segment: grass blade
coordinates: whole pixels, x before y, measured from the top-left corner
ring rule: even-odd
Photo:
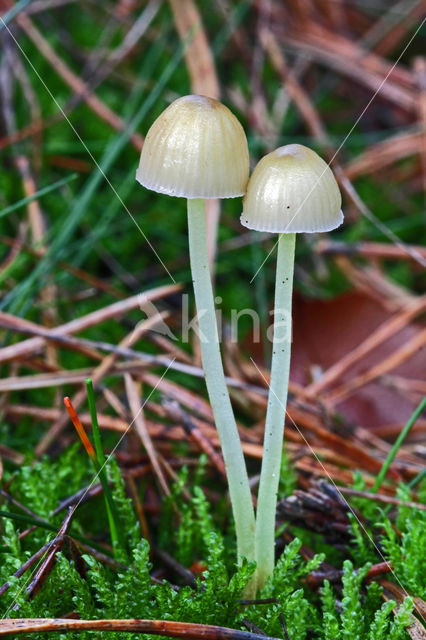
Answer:
[[[105,459],[102,451],[102,464],[99,459],[75,410],[69,398],[65,396],[64,403],[68,413],[88,455],[92,462],[103,489],[106,509],[110,532],[111,540],[114,551],[123,545],[119,533],[119,529],[117,526],[117,516],[105,469]],[[98,432],[94,439],[98,438],[98,446],[102,449],[100,439],[99,430],[94,402],[93,387],[91,397],[88,391],[93,433],[95,433],[97,427]]]
[[[417,419],[425,408],[426,406],[426,396],[420,403],[400,433],[386,459],[381,469],[371,490],[371,492],[376,493],[383,481],[389,468],[395,457],[400,447],[403,443]]]
[[[79,176],[75,173],[69,176],[51,184],[41,189],[32,195],[24,198],[0,211],[0,218],[1,218],[18,209],[26,205],[35,200],[40,198],[54,190],[55,190],[70,182],[74,180]]]

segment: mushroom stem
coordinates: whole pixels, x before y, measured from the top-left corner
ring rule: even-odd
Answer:
[[[220,351],[211,277],[208,258],[204,201],[200,199],[188,199],[189,251],[194,291],[198,317],[198,322],[202,361],[208,393],[220,441],[225,464],[236,531],[238,562],[244,557],[249,561],[254,561],[254,545],[255,519],[252,499],[243,452],[225,380]]]
[[[273,349],[270,381],[264,438],[264,445],[258,496],[255,539],[257,567],[256,571],[257,585],[260,589],[274,570],[275,550],[275,527],[277,496],[282,456],[284,427],[288,388],[291,351],[291,317],[294,259],[296,233],[283,233],[279,235],[276,273],[274,319]]]

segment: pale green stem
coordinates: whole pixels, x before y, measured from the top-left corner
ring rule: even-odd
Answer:
[[[256,547],[257,577],[257,585],[260,589],[273,571],[275,555],[275,529],[277,496],[282,455],[285,415],[287,399],[291,350],[291,317],[295,240],[295,234],[280,234],[278,242],[275,294],[273,349],[270,381],[264,438],[264,445],[257,506],[255,543]]]
[[[236,531],[238,562],[244,557],[250,561],[254,561],[254,544],[255,520],[253,504],[243,452],[225,380],[220,351],[212,286],[208,258],[204,201],[199,199],[189,199],[188,207],[189,248],[195,298],[198,316],[202,362],[205,375],[207,389],[221,445],[227,476]]]

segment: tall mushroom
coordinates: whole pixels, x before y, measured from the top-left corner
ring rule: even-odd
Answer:
[[[215,99],[197,95],[189,95],[177,99],[158,117],[149,130],[144,143],[136,178],[146,188],[173,196],[188,198],[188,217],[190,261],[197,309],[202,360],[208,393],[221,444],[226,470],[236,530],[238,562],[244,557],[254,561],[254,544],[255,518],[249,482],[240,440],[225,380],[220,351],[211,278],[208,261],[204,199],[238,197],[245,193],[249,171],[249,161],[247,141],[243,128],[229,109]]]
[[[294,257],[296,233],[312,233],[332,230],[342,224],[341,197],[337,183],[328,165],[313,150],[298,144],[290,144],[277,149],[263,158],[256,167],[249,181],[244,199],[241,223],[251,229],[279,234],[276,272],[273,349],[270,383],[264,437],[264,447],[259,488],[256,521],[255,547],[257,567],[257,583],[260,588],[272,573],[274,565],[274,537],[276,504],[282,453],[284,426],[288,387],[291,349],[291,312]]]

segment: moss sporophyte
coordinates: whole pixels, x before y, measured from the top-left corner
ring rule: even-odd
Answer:
[[[198,317],[202,360],[208,393],[223,452],[236,530],[238,563],[244,558],[256,562],[256,573],[250,588],[262,587],[274,569],[274,542],[275,518],[289,375],[291,336],[288,325],[291,308],[295,239],[296,232],[317,232],[330,230],[342,224],[341,195],[329,166],[314,152],[304,146],[294,144],[279,148],[262,159],[249,179],[249,159],[247,141],[243,128],[229,109],[219,102],[208,97],[191,95],[177,99],[162,113],[149,130],[142,151],[136,179],[146,188],[173,196],[186,197],[188,202],[189,253]],[[279,234],[275,292],[274,343],[256,521],[243,452],[225,380],[220,350],[212,285],[208,259],[204,199],[237,197],[245,194],[241,223],[248,228]]]

